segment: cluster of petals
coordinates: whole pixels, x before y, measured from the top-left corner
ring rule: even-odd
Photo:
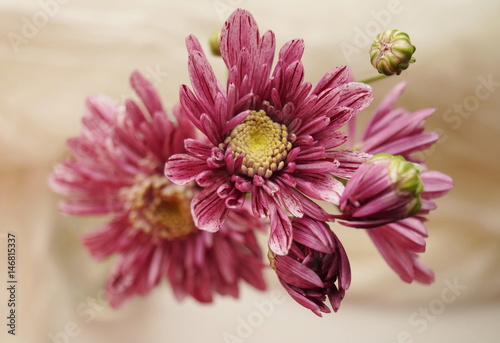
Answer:
[[[304,69],[301,60],[305,45],[302,40],[291,40],[280,49],[274,68],[275,42],[274,34],[269,30],[261,36],[254,18],[246,10],[237,10],[230,17],[221,31],[220,46],[221,56],[228,69],[228,79],[225,87],[218,81],[197,39],[193,35],[186,38],[189,57],[189,71],[192,87],[181,86],[180,99],[183,110],[191,121],[206,137],[206,141],[189,139],[184,142],[187,153],[172,156],[166,164],[165,173],[170,180],[181,185],[195,181],[203,189],[192,201],[193,218],[200,229],[216,232],[224,222],[230,209],[242,207],[249,199],[254,217],[270,219],[269,247],[275,254],[286,255],[293,241],[293,232],[290,215],[296,219],[305,215],[323,222],[332,218],[311,199],[327,201],[337,205],[344,186],[335,177],[348,179],[359,165],[370,156],[364,152],[337,148],[346,141],[346,135],[338,130],[358,113],[368,106],[372,99],[371,88],[363,83],[350,82],[350,73],[347,67],[337,67],[327,72],[314,88],[309,82],[304,82]],[[236,153],[231,142],[233,130],[256,134],[249,116],[256,116],[281,132],[282,147],[268,134],[265,142],[243,145],[243,154]],[[255,164],[255,170],[251,170],[254,162],[252,144],[259,147],[276,144],[277,152],[263,152],[270,155],[270,165],[265,158]],[[271,132],[266,125],[265,133]]]
[[[93,96],[88,98],[81,135],[68,139],[68,147],[71,155],[55,167],[49,182],[54,190],[65,197],[59,207],[63,213],[75,215],[111,214],[111,220],[82,238],[83,242],[93,256],[100,259],[115,254],[119,256],[107,282],[106,292],[109,303],[114,307],[120,306],[127,299],[135,295],[145,295],[164,278],[168,279],[175,295],[179,300],[189,295],[201,302],[211,302],[215,293],[237,297],[239,281],[244,280],[258,289],[264,289],[262,254],[256,240],[255,229],[261,229],[263,225],[244,208],[228,212],[228,219],[217,234],[199,230],[192,224],[189,205],[192,197],[200,191],[194,185],[178,186],[165,179],[163,172],[165,162],[171,155],[184,152],[183,140],[195,137],[195,129],[178,106],[174,108],[176,125],[169,119],[152,84],[136,71],[131,75],[131,85],[141,100],[141,104],[129,99],[123,107],[103,96]],[[164,201],[169,193],[174,202]]]
[[[288,254],[284,256],[277,255],[271,258],[272,263],[280,282],[293,299],[319,316],[323,313],[330,313],[330,309],[324,303],[327,298],[336,313],[345,294],[345,290],[349,289],[351,278],[350,265],[345,251],[340,241],[325,222],[320,222],[308,217],[296,218],[292,221],[294,233],[293,242]]]
[[[66,198],[60,205],[61,212],[73,215],[109,214],[111,219],[95,231],[83,237],[82,242],[97,259],[119,255],[106,285],[108,301],[115,308],[134,295],[145,295],[166,277],[177,299],[191,296],[201,302],[211,302],[215,293],[238,297],[239,282],[243,280],[258,289],[264,289],[262,254],[254,232],[264,228],[262,219],[269,218],[269,259],[281,284],[295,301],[319,316],[332,310],[324,303],[328,300],[336,312],[351,282],[350,265],[344,248],[327,223],[336,219],[343,225],[365,230],[391,268],[406,282],[431,283],[434,278],[433,271],[421,262],[418,254],[425,251],[425,216],[436,207],[434,200],[446,194],[453,186],[452,178],[442,173],[429,170],[415,155],[433,145],[440,138],[436,132],[424,133],[425,120],[435,110],[424,109],[411,113],[394,105],[406,86],[399,83],[382,101],[373,114],[358,143],[351,148],[344,148],[354,140],[341,130],[349,122],[353,133],[355,117],[372,102],[371,88],[364,83],[354,82],[350,71],[345,65],[331,69],[314,86],[304,80],[304,69],[301,59],[305,48],[302,39],[291,40],[282,46],[275,61],[276,43],[272,30],[262,34],[249,11],[238,9],[230,16],[220,33],[220,55],[227,68],[227,83],[223,84],[218,80],[197,38],[191,35],[186,40],[191,87],[180,86],[180,104],[173,108],[174,122],[169,118],[152,84],[136,71],[131,75],[131,84],[142,103],[129,99],[123,107],[103,96],[89,97],[81,135],[67,140],[71,155],[55,167],[50,179],[51,187]],[[412,188],[398,188],[388,163],[370,160],[376,154],[394,155],[415,168],[415,178],[404,179]],[[341,215],[330,214],[319,205],[318,200],[338,206]]]
[[[425,120],[435,109],[423,109],[411,113],[402,108],[394,108],[396,102],[406,86],[404,82],[395,86],[380,103],[374,112],[357,145],[359,150],[371,154],[385,153],[402,156],[407,160],[419,164],[423,170],[420,177],[424,190],[420,193],[421,201],[421,207],[417,212],[405,218],[401,218],[397,216],[389,216],[378,226],[373,223],[341,223],[353,227],[364,228],[369,227],[366,231],[390,267],[400,276],[403,281],[410,283],[414,281],[426,284],[433,282],[434,276],[432,270],[420,261],[418,254],[424,252],[426,246],[425,239],[428,235],[424,224],[426,220],[425,215],[436,208],[435,199],[443,196],[453,188],[453,180],[447,175],[441,172],[428,170],[421,160],[415,158],[415,153],[422,151],[432,146],[440,138],[436,132],[424,132]],[[384,171],[380,170],[371,176],[374,180],[384,176]],[[364,173],[364,168],[359,168],[358,173]],[[355,174],[352,179],[358,179]]]
[[[347,183],[340,200],[339,209],[344,214],[336,217],[342,220],[342,224],[353,227],[364,228],[376,227],[405,218],[416,213],[421,207],[421,193],[423,189],[423,183],[420,177],[421,169],[417,164],[407,161],[402,157],[382,153],[373,156],[370,160],[362,164]]]

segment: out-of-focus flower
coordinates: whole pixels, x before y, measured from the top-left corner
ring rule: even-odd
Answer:
[[[418,259],[418,254],[425,251],[425,239],[428,233],[424,224],[426,220],[424,216],[437,207],[433,199],[443,196],[453,188],[453,180],[445,174],[435,171],[429,171],[422,162],[413,156],[417,152],[427,149],[439,139],[438,134],[433,132],[428,133],[424,132],[425,119],[435,110],[431,109],[423,109],[411,113],[401,108],[394,109],[395,104],[405,87],[406,83],[400,83],[384,98],[375,111],[361,137],[361,141],[356,145],[359,150],[372,154],[383,153],[400,155],[409,161],[420,163],[422,172],[419,176],[424,187],[420,194],[421,202],[420,209],[413,215],[401,220],[366,229],[367,232],[390,267],[400,276],[403,281],[410,283],[414,281],[426,284],[431,283],[434,279],[433,271]]]
[[[409,37],[406,33],[393,29],[378,34],[370,49],[370,59],[371,63],[379,73],[389,76],[395,74],[399,75],[404,70],[408,68],[410,63],[416,62],[412,56],[416,49],[411,43]]]
[[[293,231],[293,241],[288,254],[284,256],[276,255],[270,251],[269,256],[271,265],[275,270],[280,282],[293,299],[319,316],[323,313],[330,313],[330,308],[324,304],[327,298],[336,313],[345,294],[345,290],[349,289],[351,278],[351,273],[348,258],[342,245],[336,236],[325,222],[320,222],[308,217],[296,218],[292,221]]]
[[[153,86],[136,71],[131,75],[131,84],[142,101],[142,106],[128,99],[125,107],[116,105],[113,101],[103,96],[95,96],[88,99],[83,124],[82,135],[67,140],[71,155],[55,167],[50,179],[50,184],[55,191],[67,197],[59,206],[63,213],[74,215],[91,214],[112,214],[112,220],[83,238],[83,243],[95,257],[101,258],[118,253],[119,258],[107,282],[106,293],[110,304],[116,308],[132,295],[145,295],[165,277],[169,280],[176,297],[182,300],[187,294],[202,302],[211,302],[215,293],[238,297],[238,281],[244,280],[260,290],[266,287],[261,271],[263,266],[262,255],[253,232],[262,225],[243,208],[228,211],[228,219],[216,234],[199,230],[194,223],[190,211],[190,201],[200,192],[193,183],[180,186],[172,183],[163,176],[164,164],[170,155],[184,152],[183,140],[194,137],[194,128],[179,107],[174,108],[177,125],[170,121]]]
[[[421,208],[421,199],[420,194],[424,188],[419,175],[422,170],[418,165],[407,161],[402,156],[394,156],[382,153],[373,156],[370,160],[361,165],[348,182],[340,199],[339,209],[343,214],[339,218],[343,220],[343,224],[348,226],[370,228],[397,221],[415,214]]]
[[[338,130],[350,119],[369,105],[372,99],[370,86],[350,81],[347,67],[338,67],[327,72],[314,89],[310,83],[303,81],[304,69],[300,60],[304,49],[303,40],[292,40],[281,48],[276,65],[271,73],[275,49],[275,36],[270,30],[260,36],[256,22],[249,12],[237,9],[230,17],[221,31],[220,47],[221,55],[230,73],[225,89],[217,79],[203,52],[197,39],[193,36],[186,38],[189,57],[189,70],[193,91],[186,86],[181,86],[180,97],[183,110],[193,123],[208,139],[209,144],[190,139],[186,141],[187,153],[172,156],[166,164],[165,173],[173,182],[183,185],[195,181],[203,190],[192,199],[192,211],[195,224],[201,229],[214,232],[220,229],[230,209],[244,206],[248,192],[255,217],[269,217],[271,225],[269,245],[273,252],[283,255],[287,253],[292,243],[293,232],[291,222],[285,211],[295,217],[306,215],[321,221],[329,219],[329,215],[308,197],[337,204],[344,185],[334,177],[349,178],[356,167],[370,156],[361,152],[336,148],[346,141],[346,135]]]

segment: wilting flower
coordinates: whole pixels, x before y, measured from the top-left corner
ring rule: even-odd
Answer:
[[[379,73],[389,76],[395,74],[399,75],[404,70],[408,68],[410,63],[415,62],[415,59],[412,57],[416,49],[411,43],[408,35],[401,31],[393,29],[378,34],[370,49],[370,60],[372,65],[376,68]]]
[[[417,212],[404,219],[390,223],[385,223],[380,226],[365,229],[386,261],[405,282],[417,281],[426,284],[430,283],[435,279],[432,270],[420,261],[417,254],[425,251],[425,239],[428,235],[424,224],[426,214],[437,207],[433,199],[443,196],[453,187],[453,180],[448,176],[440,172],[427,170],[426,166],[413,155],[417,152],[427,149],[439,139],[438,134],[433,132],[423,133],[425,120],[435,109],[423,109],[411,113],[401,108],[394,109],[395,104],[405,87],[406,83],[400,83],[385,97],[375,111],[361,137],[361,142],[357,144],[359,150],[372,154],[384,153],[403,156],[406,160],[419,163],[423,171],[419,176],[423,186],[420,196],[421,205]],[[364,228],[364,225],[350,225],[356,227]],[[357,177],[356,173],[348,184]],[[350,201],[355,201],[355,195]],[[364,172],[358,169],[359,174]]]
[[[343,220],[343,224],[348,226],[370,228],[397,221],[408,217],[416,213],[421,207],[421,198],[420,194],[423,190],[423,184],[420,177],[421,169],[417,164],[406,161],[403,157],[390,155],[381,153],[374,156],[360,166],[353,176],[347,183],[346,187],[340,199],[339,209],[343,213],[339,218]]]
[[[293,299],[319,316],[323,313],[330,313],[330,308],[323,303],[328,299],[334,311],[337,311],[345,294],[350,285],[351,275],[349,261],[341,243],[325,222],[319,222],[305,216],[301,218],[296,218],[292,221],[293,231],[293,241],[288,254],[284,256],[276,255],[270,251],[269,256],[271,264],[275,270],[280,282]]]
[[[372,101],[371,88],[365,84],[349,82],[349,70],[345,67],[338,67],[327,72],[314,89],[310,83],[303,81],[304,69],[300,60],[304,49],[303,40],[292,40],[281,48],[276,66],[271,72],[275,49],[275,35],[269,30],[261,36],[254,18],[245,10],[236,10],[221,30],[220,47],[221,55],[229,71],[226,88],[218,81],[197,39],[193,35],[186,38],[189,55],[189,71],[193,92],[186,86],[181,86],[180,97],[182,108],[193,123],[208,139],[209,143],[188,139],[185,143],[187,153],[172,156],[166,164],[165,173],[173,182],[182,185],[195,181],[203,190],[192,199],[192,211],[195,224],[201,229],[214,232],[224,223],[230,209],[239,208],[246,203],[246,196],[249,192],[252,210],[255,217],[270,218],[271,228],[269,246],[275,254],[286,254],[292,242],[293,229],[286,211],[294,217],[308,216],[321,221],[330,219],[329,215],[310,198],[327,201],[337,205],[344,185],[334,177],[349,178],[358,165],[370,156],[361,152],[336,148],[345,142],[347,136],[338,130],[350,119],[366,107]]]
[[[67,140],[71,156],[55,167],[50,182],[54,190],[68,198],[59,206],[62,212],[73,215],[92,214],[112,214],[112,220],[83,238],[83,243],[95,257],[102,258],[117,253],[119,258],[108,280],[106,290],[109,303],[115,308],[132,295],[145,295],[165,277],[169,280],[176,297],[180,300],[188,294],[202,302],[210,302],[214,293],[238,297],[238,281],[244,280],[259,289],[264,289],[265,285],[261,271],[263,266],[261,252],[257,244],[254,230],[262,226],[243,208],[227,212],[228,219],[216,234],[199,230],[194,223],[190,211],[190,202],[200,191],[193,183],[180,186],[172,183],[163,176],[164,164],[170,155],[184,152],[183,140],[194,137],[194,127],[186,119],[180,107],[174,108],[177,125],[170,121],[153,86],[136,71],[131,77],[131,84],[143,103],[143,107],[131,100],[127,100],[125,107],[116,105],[112,100],[102,96],[89,97],[83,123],[82,135]]]

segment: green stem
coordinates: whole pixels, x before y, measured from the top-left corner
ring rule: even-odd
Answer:
[[[388,77],[387,75],[381,74],[377,74],[372,76],[371,76],[358,81],[356,82],[367,83],[371,83]]]

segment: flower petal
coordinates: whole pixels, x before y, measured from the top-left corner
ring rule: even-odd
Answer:
[[[196,176],[207,168],[206,161],[202,159],[190,155],[184,154],[177,154],[170,157],[166,163],[164,172],[166,177],[173,182],[180,185],[185,185],[195,180]]]
[[[221,184],[216,184],[208,188],[204,189],[193,198],[191,204],[191,210],[193,217],[193,221],[198,228],[209,232],[215,232],[219,230],[225,219],[228,213],[228,209],[226,208],[224,199],[221,199],[217,193],[217,190]]]

